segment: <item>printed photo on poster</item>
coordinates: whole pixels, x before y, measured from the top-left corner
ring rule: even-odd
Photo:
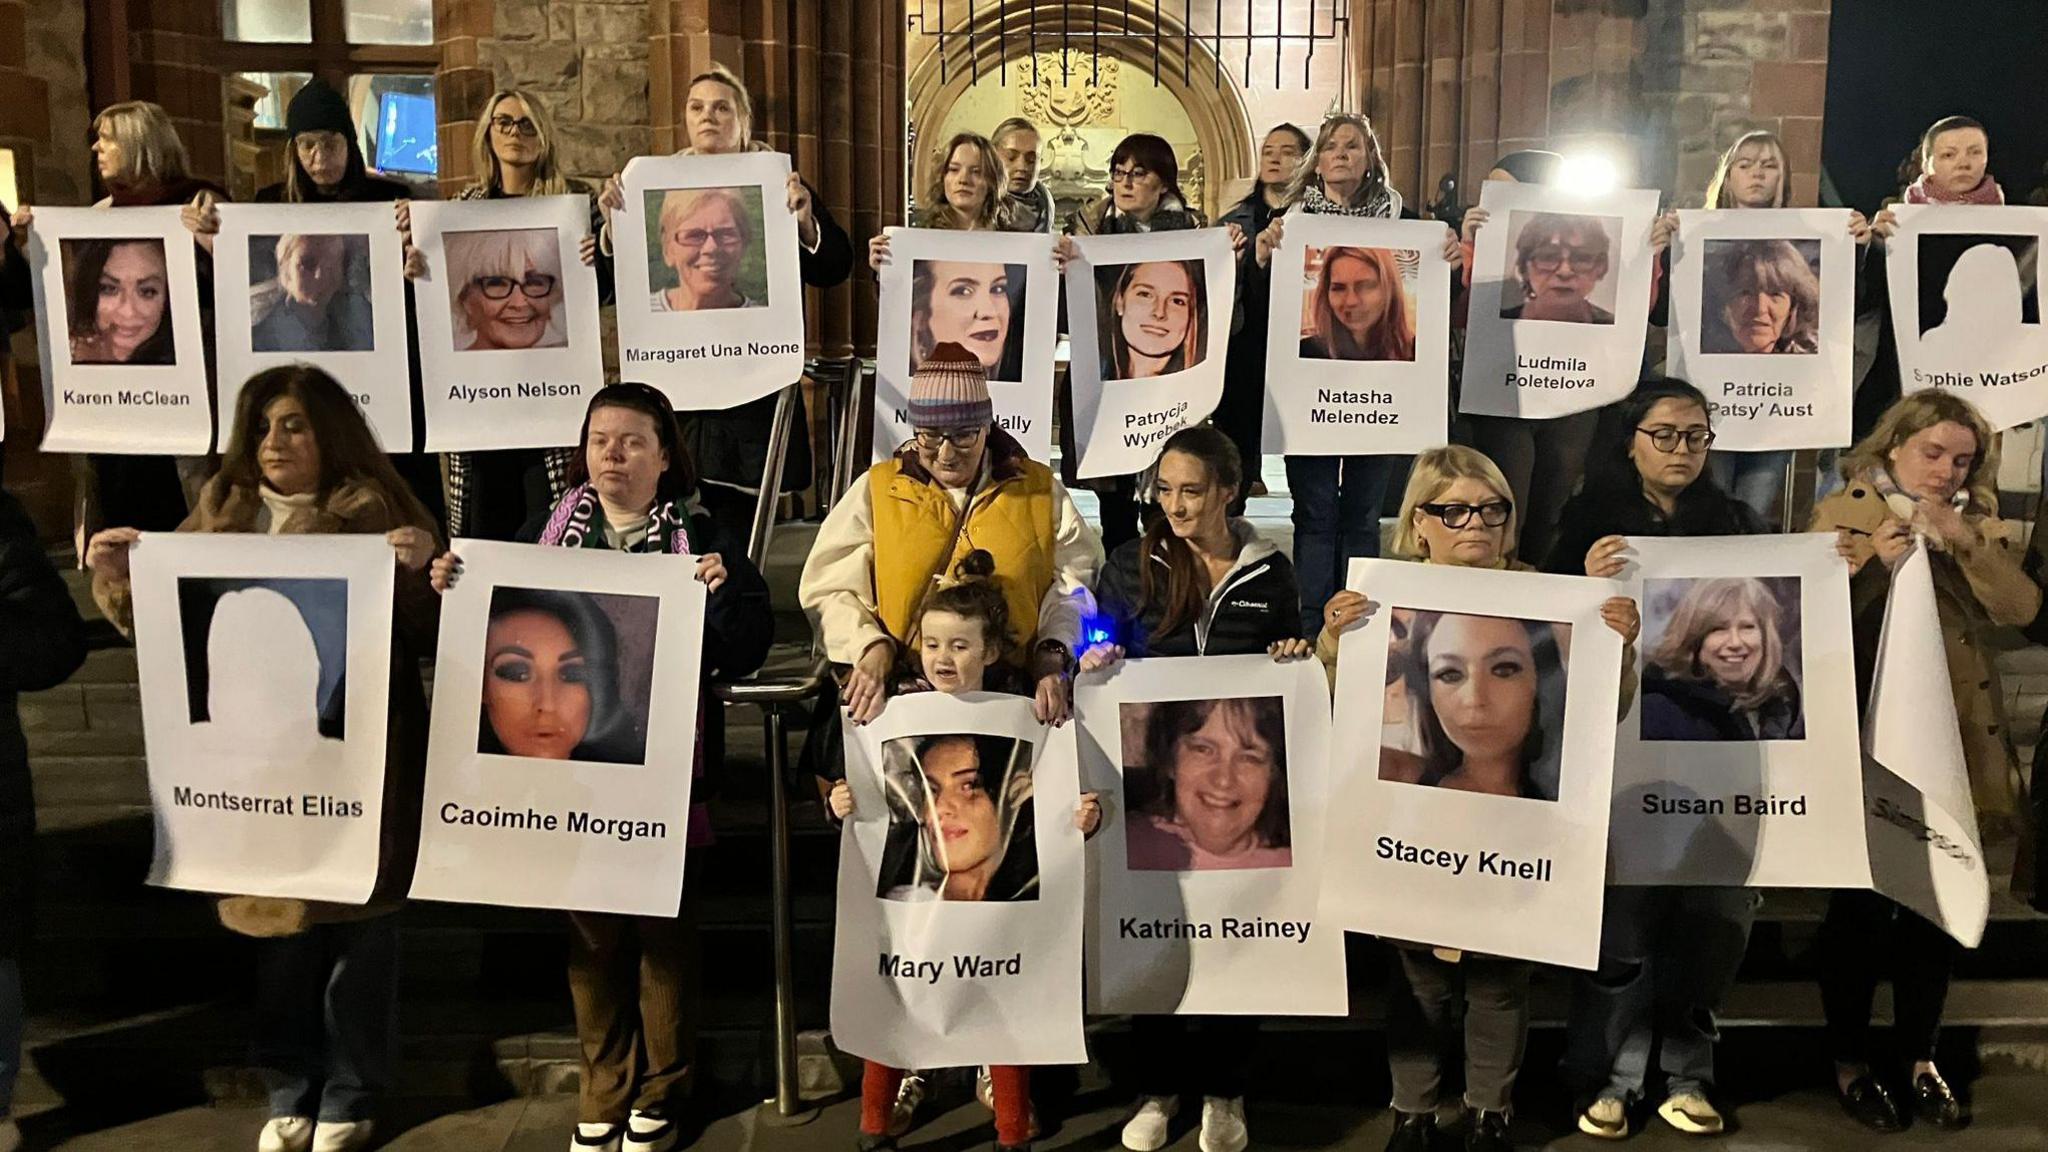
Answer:
[[[501,585],[493,589],[484,644],[481,713],[476,752],[544,760],[633,765],[644,764],[660,602],[658,597],[546,589]]]
[[[1622,217],[1516,210],[1508,213],[1508,229],[1512,239],[1504,272],[1499,315],[1504,319],[1602,325],[1615,324],[1616,281],[1613,248],[1622,233]]]
[[[1647,741],[1802,741],[1806,734],[1802,687],[1801,580],[1795,576],[1652,579],[1644,580],[1641,705],[1641,739]]]
[[[1027,270],[1026,264],[918,259],[913,261],[909,373],[914,374],[917,367],[937,344],[951,341],[959,344],[979,358],[990,382],[1016,383],[1023,379]]]
[[[568,324],[564,312],[563,257],[558,230],[544,228],[449,232],[442,235],[451,305],[453,345],[455,352],[560,348],[568,345]]]
[[[1122,778],[1127,867],[1130,871],[1197,871],[1291,867],[1293,861],[1283,698],[1276,696],[1124,703],[1120,705],[1124,767]]]
[[[368,236],[361,234],[296,234],[252,235],[248,238],[248,291],[252,351],[285,353],[364,352],[375,350],[374,312]]]
[[[1103,382],[1152,378],[1174,374],[1201,364],[1206,355],[1209,308],[1202,260],[1158,260],[1096,267],[1097,311]]]
[[[1378,777],[1383,781],[1556,802],[1560,791],[1570,625],[1551,621],[1421,610],[1396,610],[1391,619]]]
[[[1710,239],[1705,242],[1705,267],[1699,323],[1701,351],[1710,354],[1775,355],[1814,355],[1820,351],[1821,240],[1810,239]]]
[[[686,312],[765,307],[771,304],[761,188],[755,185],[742,186],[651,189],[643,192],[650,310],[655,313]]]
[[[1417,297],[1420,274],[1420,251],[1405,249],[1333,246],[1304,249],[1301,335],[1299,353],[1301,359],[1388,362],[1413,362],[1416,355]]]
[[[182,633],[188,713],[195,735],[218,734],[218,742],[249,752],[276,756],[291,747],[311,748],[344,739],[346,724],[348,621],[346,580],[287,577],[182,577],[177,578],[177,602]]]
[[[164,242],[156,237],[123,238],[93,237],[62,239],[59,245],[63,267],[71,362],[75,365],[169,365],[177,362],[172,320],[172,298]]]
[[[2039,240],[2032,234],[1921,233],[1917,238],[1919,278],[1918,325],[1922,355],[1934,362],[1968,362],[1984,348],[2039,339],[2041,321],[2039,295]]]
[[[874,895],[886,901],[1035,902],[1039,893],[1039,868],[1034,824],[1032,743],[1012,737],[986,734],[937,734],[893,739],[884,745],[880,770],[889,813],[889,824]]]

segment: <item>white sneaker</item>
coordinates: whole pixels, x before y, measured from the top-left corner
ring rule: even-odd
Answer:
[[[315,1121],[305,1117],[277,1117],[269,1120],[260,1131],[257,1147],[258,1152],[307,1152],[311,1148],[315,1133]]]
[[[1243,1152],[1248,1142],[1248,1134],[1244,1117],[1243,1098],[1204,1097],[1203,1108],[1198,1144],[1201,1152]]]
[[[1601,1139],[1618,1140],[1626,1138],[1630,1133],[1630,1123],[1625,1102],[1618,1097],[1603,1095],[1592,1101],[1578,1117],[1577,1126],[1580,1132]]]
[[[892,1139],[900,1138],[908,1132],[915,1123],[916,1113],[921,1106],[926,1093],[926,1084],[922,1075],[912,1072],[905,1075],[901,1081],[886,1129],[886,1135]]]
[[[620,1152],[622,1133],[618,1125],[599,1123],[579,1123],[571,1143],[570,1152]]]
[[[1157,1152],[1167,1144],[1170,1123],[1177,1113],[1179,1102],[1176,1097],[1144,1096],[1139,1099],[1135,1113],[1123,1126],[1121,1140],[1123,1147],[1133,1152]]]
[[[1703,1094],[1696,1092],[1685,1092],[1671,1095],[1657,1109],[1658,1115],[1680,1132],[1696,1135],[1713,1135],[1721,1133],[1725,1127],[1724,1118]]]
[[[374,1123],[371,1119],[352,1122],[319,1122],[315,1128],[310,1152],[351,1152],[368,1146],[373,1136]]]
[[[18,1152],[22,1145],[23,1138],[16,1122],[11,1119],[0,1119],[0,1152]]]
[[[665,1115],[658,1112],[634,1110],[629,1117],[620,1152],[671,1152],[677,1145],[679,1132],[675,1124]]]

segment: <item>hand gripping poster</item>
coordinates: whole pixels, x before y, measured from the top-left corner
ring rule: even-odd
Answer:
[[[428,267],[415,282],[426,452],[528,447],[556,447],[574,443],[589,397],[605,383],[595,269],[581,260],[581,244],[589,234],[589,198],[572,195],[447,202],[415,201],[411,207],[413,240]]]
[[[119,454],[204,454],[213,447],[213,421],[208,390],[193,237],[182,225],[178,206],[122,208],[37,208],[30,231],[29,249],[46,415],[42,451]]]
[[[1172,433],[1208,418],[1221,398],[1225,356],[1234,312],[1236,261],[1225,228],[1077,238],[1065,277],[1071,347],[1070,378],[1073,401],[1078,476],[1084,479],[1135,473],[1149,466]]]
[[[845,728],[846,777],[855,805],[841,832],[830,1023],[834,1041],[846,1051],[899,1069],[988,1064],[1085,1063],[1081,998],[1083,848],[1075,817],[1078,799],[1074,724],[1052,729],[1036,721],[1030,699],[982,692],[953,696],[932,692],[896,697],[874,723]]]
[[[1935,923],[1967,948],[1979,945],[1988,919],[1990,882],[1971,791],[1926,545],[1920,542],[1902,561],[1892,577],[1863,731],[1865,802],[1870,868],[1874,890]]]
[[[1622,580],[1640,605],[1639,691],[1616,736],[1610,847],[1612,882],[1619,885],[1866,887],[1870,878],[1861,817],[1862,787],[1848,573],[1831,532],[1799,535],[1704,538],[1629,538]]]
[[[1329,925],[1399,940],[1588,969],[1597,964],[1604,890],[1614,742],[1622,676],[1622,642],[1599,612],[1618,587],[1604,580],[1382,560],[1353,560],[1348,585],[1378,607],[1341,640],[1335,692],[1333,749],[1330,853],[1322,909]]]
[[[464,540],[450,547],[463,562],[460,577],[443,599],[419,851],[412,896],[421,899],[664,917],[676,915],[682,891],[699,712],[705,588],[695,577],[695,558]]]
[[[2048,207],[1902,204],[1892,207],[1899,227],[1886,242],[1888,284],[1903,392],[1938,386],[1957,392],[1975,405],[1998,431],[2048,415],[2048,327],[2041,322],[2041,253],[2048,244]]]
[[[955,342],[974,354],[984,367],[998,425],[1021,443],[1030,459],[1051,459],[1054,355],[1057,340],[1058,276],[1053,258],[1053,238],[1046,235],[889,228],[889,261],[881,268],[873,442],[876,461],[888,459],[913,436],[907,406],[917,365],[940,343]]]
[[[635,157],[621,175],[626,206],[613,217],[611,231],[617,290],[617,325],[621,379],[659,386],[679,411],[728,408],[770,395],[802,376],[806,343],[797,218],[788,210],[789,156],[771,151],[728,155]]]
[[[1265,452],[1298,455],[1413,453],[1445,442],[1448,436],[1448,394],[1450,265],[1442,256],[1448,230],[1437,221],[1387,220],[1295,213],[1287,216],[1282,242],[1271,258],[1273,284],[1269,317],[1247,317],[1247,322],[1269,324],[1263,444]]]
[[[1681,210],[1672,249],[1669,353],[1672,375],[1699,386],[1712,407],[1716,450],[1751,451],[1846,446],[1851,439],[1857,247],[1848,230],[1849,209],[1749,209],[1741,210]]]
[[[134,630],[148,772],[157,836],[148,883],[173,889],[363,904],[371,897],[378,874],[386,760],[395,555],[381,535],[290,536],[145,533],[132,550]]]
[[[1089,1010],[1094,1013],[1341,1015],[1349,1009],[1341,927],[1317,916],[1317,900],[1326,876],[1324,854],[1330,724],[1327,679],[1314,660],[1278,664],[1262,655],[1132,660],[1082,678],[1075,689],[1084,789],[1100,795],[1101,826],[1089,846],[1091,887],[1088,952]]]
[[[215,326],[219,362],[217,419],[220,443],[227,444],[240,388],[256,372],[281,365],[310,362],[332,375],[353,398],[380,445],[390,452],[410,452],[414,438],[402,242],[391,203],[356,204],[222,205],[214,250]]]
[[[1459,407],[1466,414],[1547,419],[1600,407],[1630,394],[1640,374],[1654,258],[1647,243],[1659,196],[1655,190],[1621,190],[1589,195],[1555,187],[1489,181],[1483,185],[1480,204],[1490,215],[1475,237],[1466,348]]]

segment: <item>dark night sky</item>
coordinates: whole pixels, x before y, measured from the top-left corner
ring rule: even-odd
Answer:
[[[2048,162],[2048,0],[1835,0],[1832,17],[1822,160],[1846,203],[1868,211],[1896,190],[1895,170],[1927,125],[1945,115],[1959,113],[1984,121],[1991,139],[1991,170],[2012,202],[2023,203],[2029,191],[2043,181],[2042,166]]]

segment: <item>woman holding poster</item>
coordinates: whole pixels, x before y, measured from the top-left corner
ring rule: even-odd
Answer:
[[[347,391],[320,369],[301,365],[270,369],[255,376],[240,390],[232,433],[218,472],[178,531],[282,534],[373,533],[386,537],[397,556],[384,807],[386,817],[376,893],[365,907],[232,895],[219,901],[219,916],[228,929],[257,938],[255,1046],[271,1098],[262,1146],[303,1151],[319,1132],[323,1148],[356,1149],[370,1142],[378,1093],[390,1085],[396,1062],[397,911],[412,876],[425,749],[426,704],[418,671],[420,654],[433,647],[438,610],[424,571],[437,545],[431,517],[394,470]],[[108,619],[125,632],[132,628],[128,550],[139,534],[132,528],[109,528],[94,535],[86,553],[95,599]],[[326,1078],[305,1072],[309,1060]]]
[[[1816,507],[1811,530],[1836,532],[1852,570],[1851,593],[1860,680],[1868,680],[1893,570],[1920,540],[1927,549],[1978,828],[1984,841],[2019,838],[2017,888],[2031,879],[2033,832],[2024,786],[2004,719],[2001,690],[1984,646],[1989,628],[2028,625],[2042,607],[2042,590],[2022,569],[2017,526],[1997,518],[1997,442],[1984,418],[1965,399],[1931,388],[1900,398],[1840,463],[1846,486]],[[1923,1121],[1948,1129],[1966,1122],[1961,1106],[1933,1061],[1956,945],[1941,927],[1869,890],[1838,890],[1832,895],[1822,929],[1821,987],[1842,1106],[1854,1119],[1875,1130],[1892,1131],[1903,1125],[1898,1105],[1870,1065],[1869,1021],[1883,962],[1891,963],[1899,1054],[1910,1061],[1911,1108]]]
[[[1387,1033],[1397,1119],[1387,1152],[1429,1152],[1436,1138],[1437,1087],[1442,1077],[1440,1039],[1464,1006],[1465,1104],[1475,1115],[1464,1147],[1473,1152],[1512,1152],[1507,1115],[1528,1032],[1531,962],[1399,943],[1400,973]],[[1520,621],[1497,617],[1447,616],[1409,634],[1410,663],[1428,662],[1428,685],[1416,684],[1444,746],[1392,769],[1383,751],[1381,778],[1512,795],[1555,796],[1555,776],[1530,761],[1530,750],[1545,743],[1527,739],[1539,716],[1544,666],[1557,661],[1556,641]],[[1445,446],[1417,456],[1406,490],[1394,545],[1396,555],[1426,563],[1526,571],[1531,567],[1517,559],[1515,511],[1506,479],[1488,458],[1467,446]],[[1339,637],[1380,608],[1360,592],[1344,589],[1330,599],[1315,650],[1334,678]],[[1634,600],[1615,596],[1604,603],[1601,616],[1624,640],[1621,712],[1625,715],[1634,688],[1632,647],[1641,623]],[[1458,643],[1491,662],[1485,683],[1462,672],[1478,662],[1451,651]],[[1433,642],[1444,621],[1454,622],[1458,634]]]
[[[1286,558],[1246,520],[1228,515],[1243,490],[1243,468],[1233,439],[1213,426],[1196,425],[1169,437],[1156,468],[1154,497],[1163,513],[1141,537],[1114,550],[1097,591],[1105,639],[1088,648],[1079,664],[1084,673],[1107,668],[1124,658],[1269,653],[1277,662],[1305,658],[1311,647],[1300,637],[1293,570]],[[1153,707],[1150,725],[1160,731],[1161,775],[1170,781],[1154,810],[1127,821],[1131,857],[1152,862],[1134,866],[1173,869],[1283,866],[1287,856],[1284,742],[1277,710],[1262,710],[1262,700],[1170,702]],[[1257,1016],[1133,1016],[1141,1095],[1122,1132],[1122,1144],[1135,1152],[1156,1152],[1165,1145],[1183,1090],[1202,1094],[1201,1145],[1219,1152],[1242,1148],[1246,1141],[1243,1098]],[[1253,772],[1206,774],[1179,754],[1187,737],[1198,735],[1220,746],[1242,746]],[[1195,780],[1206,780],[1209,793],[1258,798],[1258,803],[1232,802],[1230,818],[1218,821],[1192,801]]]
[[[712,518],[689,507],[696,480],[669,402],[661,391],[636,382],[607,385],[592,398],[569,470],[569,489],[551,511],[520,528],[518,542],[633,553],[695,554],[697,577],[710,591],[705,610],[704,674],[738,677],[752,673],[764,660],[774,630],[766,584],[745,553]],[[674,1146],[701,1010],[694,981],[698,965],[697,913],[703,882],[687,869],[682,903],[673,918],[572,911],[569,979],[583,1063],[576,1146],[649,1152]],[[610,641],[610,623],[573,609],[569,594],[517,601],[502,614],[493,601],[492,635],[521,622],[535,640],[523,638],[519,650],[527,661],[546,658],[548,633],[559,636],[553,648],[576,653],[575,704],[556,711],[573,719],[529,723],[528,693],[486,682],[484,736],[510,755],[640,762],[620,746],[625,726],[604,673],[587,670],[606,663],[590,640]],[[701,722],[693,779],[702,780],[707,760],[722,759],[722,726]],[[694,850],[710,844],[710,816],[702,793],[693,793],[686,844]],[[444,592],[461,576],[461,558],[449,551],[432,566],[433,587]]]

